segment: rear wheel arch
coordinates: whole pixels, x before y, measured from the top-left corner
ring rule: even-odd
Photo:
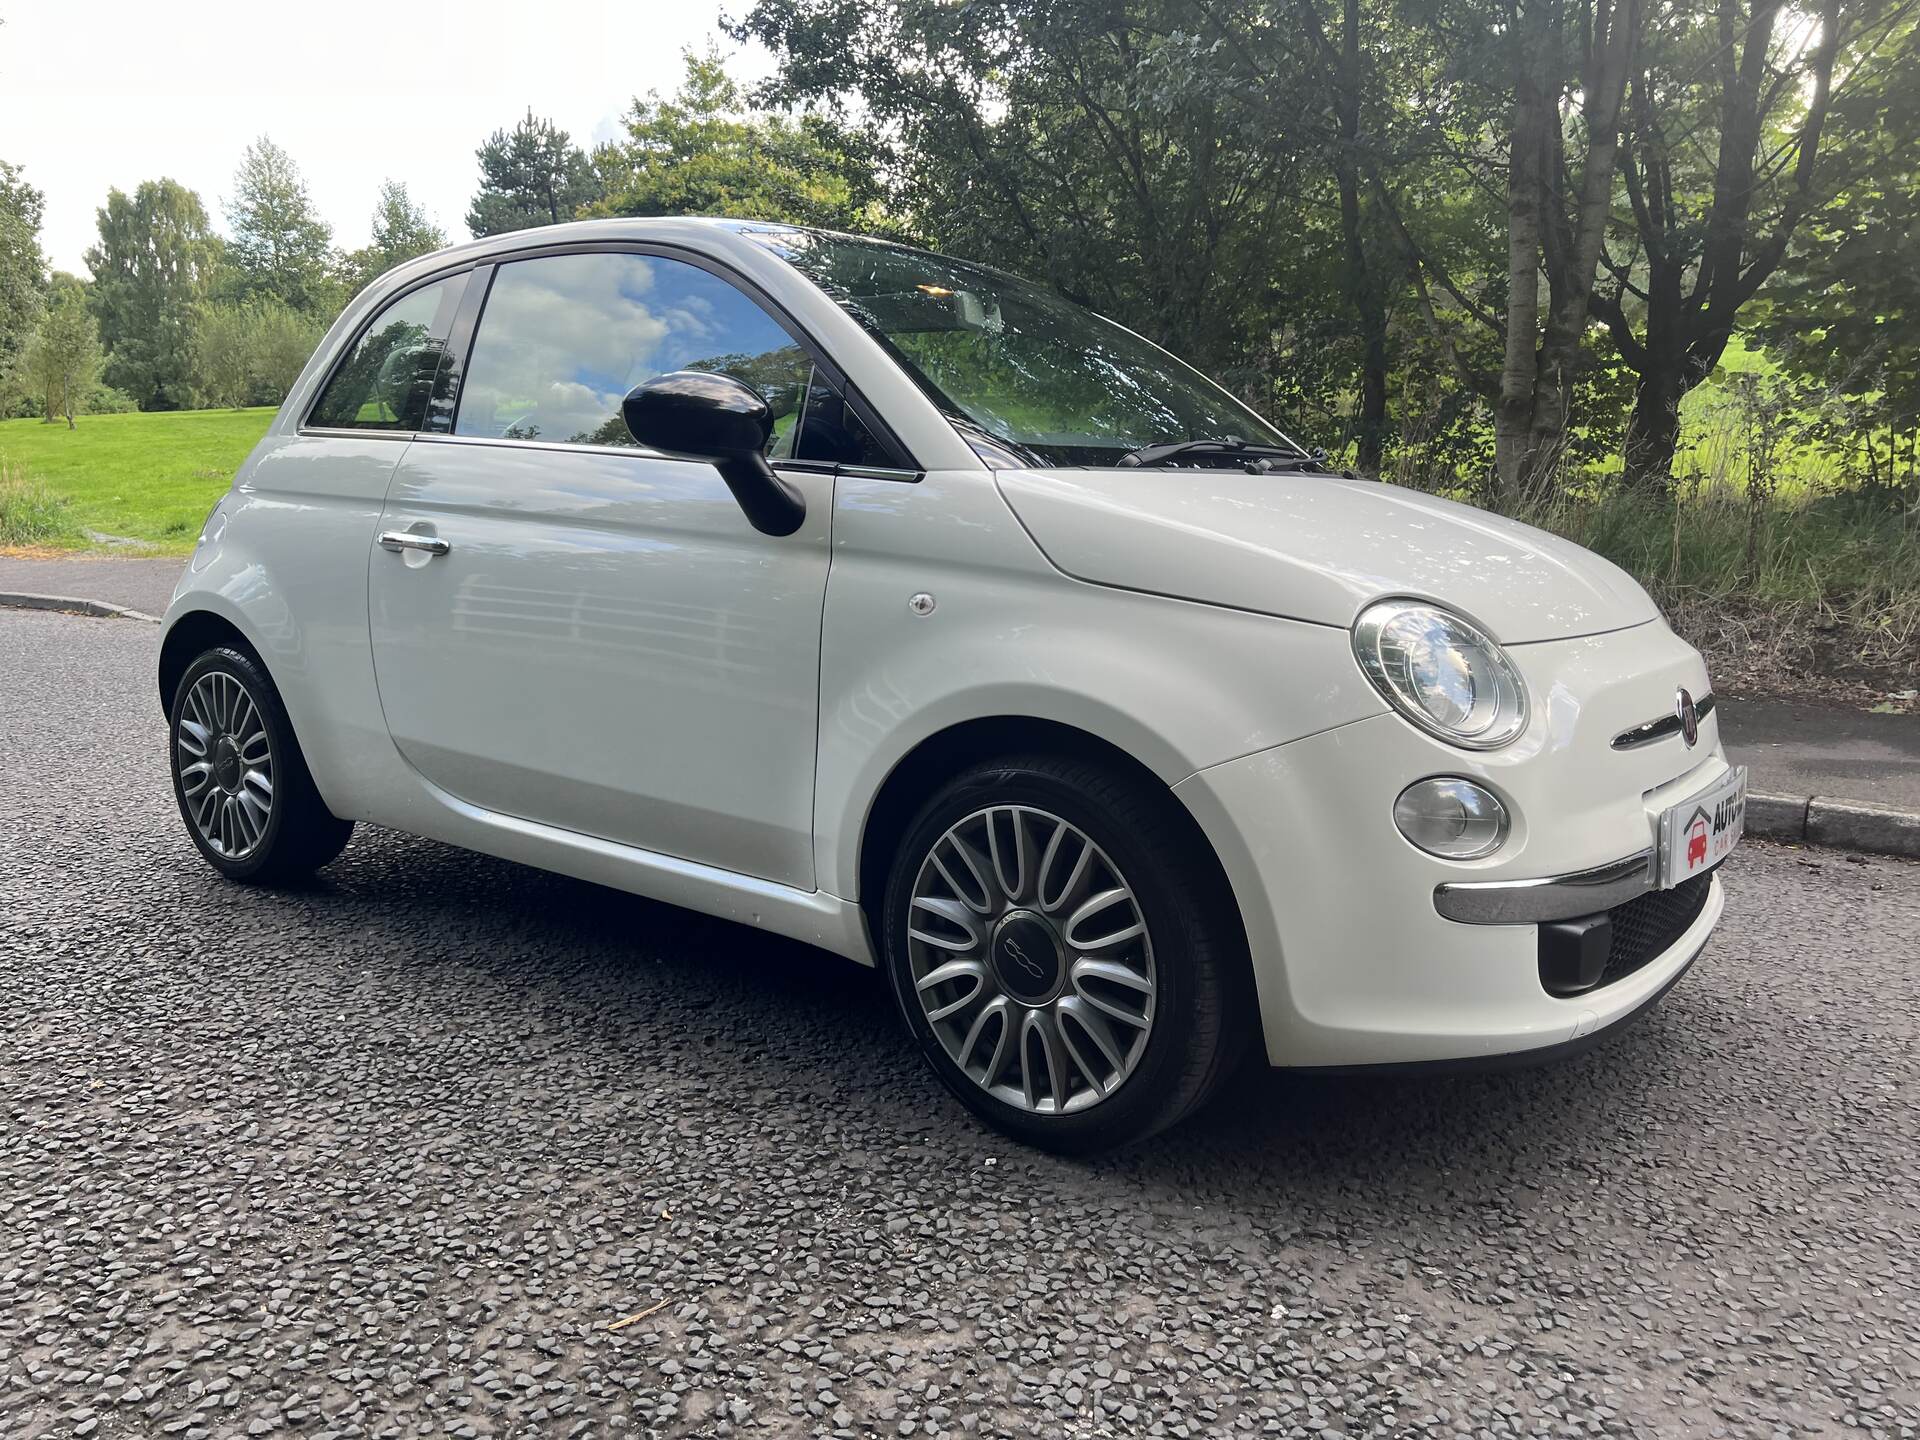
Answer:
[[[211,610],[195,610],[182,615],[170,628],[163,640],[157,671],[157,682],[163,714],[170,716],[175,695],[181,679],[197,657],[214,647],[229,646],[249,656],[264,670],[268,669],[258,649],[238,626],[225,617]]]
[[[246,883],[274,883],[302,877],[338,856],[353,832],[353,822],[332,815],[315,785],[277,689],[255,650],[241,638],[225,641],[221,628],[197,624],[180,644],[181,670],[172,679],[173,696],[168,723],[168,759],[178,808],[190,839],[210,865],[229,879]]]

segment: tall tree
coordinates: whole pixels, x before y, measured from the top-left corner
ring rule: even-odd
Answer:
[[[389,179],[382,182],[372,221],[371,243],[346,257],[345,271],[349,288],[357,291],[378,275],[403,262],[445,247],[449,239],[423,208],[411,198],[404,183]]]
[[[1434,130],[1435,152],[1459,167],[1452,186],[1498,183],[1504,212],[1504,266],[1489,270],[1479,288],[1458,278],[1379,185],[1407,254],[1423,311],[1468,385],[1484,397],[1493,411],[1495,503],[1509,509],[1551,488],[1569,441],[1576,387],[1585,362],[1589,303],[1595,286],[1612,198],[1621,111],[1644,25],[1640,0],[1507,0],[1495,26],[1470,6],[1463,15],[1435,5],[1428,23],[1477,25],[1492,36],[1481,53],[1466,49],[1463,90],[1478,92],[1486,121],[1465,130],[1466,144],[1448,138],[1445,116]],[[1448,328],[1476,324],[1501,348],[1498,370],[1490,374]],[[1487,172],[1494,155],[1500,164],[1497,182]]]
[[[1680,399],[1714,370],[1730,341],[1742,310],[1780,268],[1802,223],[1839,184],[1842,161],[1822,142],[1837,87],[1873,75],[1885,59],[1874,52],[1887,35],[1882,0],[1821,0],[1804,15],[1779,0],[1719,0],[1711,10],[1671,9],[1634,75],[1630,111],[1631,134],[1620,165],[1631,213],[1618,256],[1608,256],[1609,283],[1597,290],[1593,305],[1638,381],[1624,448],[1628,482],[1657,488],[1668,479],[1678,438]]]
[[[717,53],[685,54],[685,76],[677,94],[664,99],[656,92],[634,102],[625,119],[626,139],[597,148],[592,160],[606,195],[584,213],[611,215],[720,215],[855,229],[874,229],[878,185],[866,155],[849,150],[850,139],[821,116],[754,112]]]
[[[114,188],[97,216],[100,242],[86,252],[85,259],[95,281],[90,299],[108,355],[106,380],[127,393],[144,409],[173,409],[192,404],[191,331],[195,310],[208,296],[221,255],[198,195],[170,179],[143,182],[131,197]]]
[[[96,324],[88,306],[84,283],[69,274],[56,274],[47,301],[37,326],[25,346],[20,366],[31,393],[40,403],[45,424],[64,416],[70,430],[74,428],[76,415],[83,412],[99,381],[103,360]]]
[[[1392,171],[1400,145],[1408,70],[1431,58],[1387,5],[1371,0],[1293,0],[1289,6],[1203,4],[1209,22],[1227,42],[1227,56],[1246,72],[1248,102],[1282,112],[1282,124],[1302,136],[1309,165],[1322,165],[1331,174],[1338,215],[1338,250],[1329,247],[1321,288],[1344,295],[1347,307],[1342,326],[1358,343],[1359,393],[1351,424],[1357,466],[1366,474],[1380,473],[1389,419],[1390,307],[1404,268],[1369,182],[1370,172]],[[1323,129],[1317,132],[1294,113],[1301,78],[1324,103]],[[1298,228],[1312,237],[1304,206]]]
[[[465,218],[470,231],[476,238],[508,231],[560,223],[574,218],[578,210],[600,198],[600,186],[587,155],[550,121],[529,113],[511,131],[498,130],[476,151],[482,179]]]
[[[270,296],[299,312],[316,313],[332,309],[338,297],[334,279],[330,227],[319,217],[297,166],[284,150],[264,135],[247,148],[235,177],[235,193],[226,206],[231,237],[227,251],[237,299]]]
[[[1812,435],[1853,458],[1859,472],[1883,486],[1897,479],[1900,450],[1905,447],[1908,482],[1920,490],[1920,275],[1920,89],[1911,82],[1920,47],[1920,17],[1898,21],[1881,53],[1886,57],[1836,90],[1821,147],[1845,159],[1843,184],[1807,219],[1782,268],[1761,290],[1751,307],[1754,329],[1765,342],[1768,354],[1796,379]]]
[[[47,281],[39,236],[44,210],[43,193],[25,181],[21,168],[0,160],[0,377],[6,374],[38,318]]]
[[[1370,225],[1363,170],[1363,112],[1371,86],[1366,54],[1362,50],[1362,0],[1341,0],[1337,43],[1330,38],[1313,0],[1299,0],[1298,9],[1329,84],[1327,88],[1337,128],[1336,142],[1329,149],[1339,197],[1345,290],[1364,344],[1357,434],[1357,462],[1363,473],[1378,474],[1381,465],[1387,420],[1388,338],[1386,301],[1374,239],[1377,226]]]
[[[1037,275],[1074,299],[1106,311],[1253,394],[1270,378],[1252,373],[1248,358],[1263,353],[1296,253],[1276,242],[1271,226],[1292,223],[1303,181],[1298,158],[1302,142],[1280,104],[1248,105],[1246,77],[1221,62],[1204,0],[1115,5],[1105,0],[1007,0],[958,6],[943,0],[758,0],[734,33],[766,44],[781,64],[770,98],[778,103],[820,103],[865,113],[877,162],[891,181],[897,218],[922,239]],[[1309,106],[1296,75],[1272,93]]]

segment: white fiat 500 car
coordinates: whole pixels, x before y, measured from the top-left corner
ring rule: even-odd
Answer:
[[[412,261],[378,280],[338,320],[206,526],[168,612],[158,675],[180,812],[205,859],[233,880],[279,880],[327,863],[363,820],[688,906],[882,966],[931,1068],[978,1115],[1031,1143],[1077,1151],[1144,1137],[1193,1110],[1252,1043],[1276,1066],[1342,1068],[1533,1059],[1583,1046],[1656,1000],[1700,953],[1723,909],[1716,869],[1741,831],[1744,773],[1724,760],[1702,662],[1623,571],[1553,536],[1424,494],[1338,476],[1201,375],[1141,338],[1013,276],[921,251],[807,229],[696,220],[615,220],[495,237]]]

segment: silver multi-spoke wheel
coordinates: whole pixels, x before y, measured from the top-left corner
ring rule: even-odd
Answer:
[[[913,886],[906,929],[914,992],[928,1022],[952,1061],[981,1088],[1007,1104],[1041,1115],[1085,1110],[1114,1094],[1138,1066],[1153,1029],[1157,989],[1151,937],[1138,898],[1115,864],[1084,832],[1058,816],[1030,806],[1004,805],[977,810],[948,828],[925,856]]]
[[[194,682],[181,705],[176,737],[176,763],[185,811],[205,845],[225,859],[241,860],[251,855],[264,840],[274,801],[275,758],[264,715],[255,700],[238,678],[223,670],[209,670]]]

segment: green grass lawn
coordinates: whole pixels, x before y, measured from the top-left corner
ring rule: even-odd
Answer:
[[[62,502],[62,533],[46,536],[41,542],[71,548],[87,547],[86,530],[149,542],[166,552],[189,551],[204,517],[273,418],[272,408],[81,416],[75,430],[30,419],[0,422],[0,473],[42,482]]]

